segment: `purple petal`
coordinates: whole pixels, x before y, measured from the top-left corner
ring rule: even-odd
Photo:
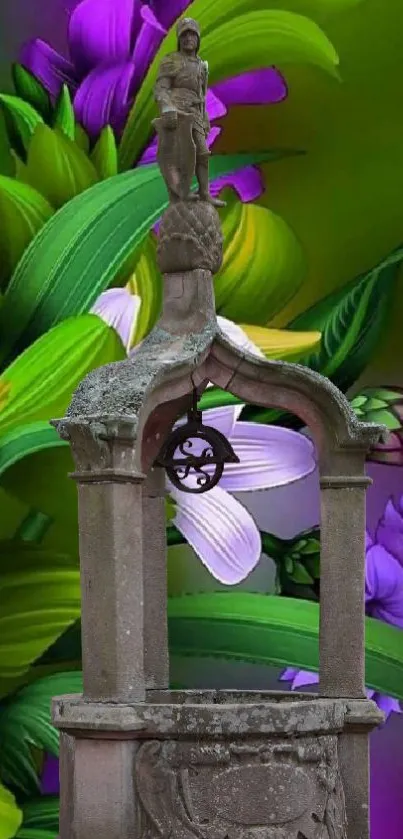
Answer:
[[[387,502],[384,513],[378,524],[376,532],[376,540],[403,565],[403,496],[396,504],[392,497]]]
[[[168,30],[172,25],[186,10],[190,4],[191,0],[150,0],[150,6],[163,27]]]
[[[291,688],[293,690],[306,686],[311,685],[315,685],[319,683],[319,674],[315,672],[306,671],[300,670],[297,674],[293,681]]]
[[[391,713],[402,713],[399,701],[397,699],[378,693],[374,693],[373,698],[380,710],[384,713],[386,718],[385,723]]]
[[[88,75],[77,91],[74,101],[74,106],[78,121],[82,124],[91,137],[97,137],[104,126],[108,124],[118,131],[122,128],[126,117],[129,105],[129,94],[135,66],[132,62],[111,67],[101,67],[94,70]]]
[[[315,451],[311,440],[303,435],[286,428],[250,422],[237,422],[229,438],[230,442],[241,462],[226,465],[220,486],[228,491],[237,492],[267,489],[291,484],[311,474],[316,469]]]
[[[77,88],[78,80],[75,70],[72,64],[57,52],[47,43],[39,39],[35,39],[25,44],[22,48],[20,55],[20,62],[27,69],[43,84],[53,98],[57,98],[63,84],[67,84],[70,89],[74,91]]]
[[[130,294],[126,289],[114,288],[102,293],[95,303],[90,312],[97,315],[105,322],[116,330],[128,352],[131,345],[134,327],[136,322],[141,302],[139,296]]]
[[[287,85],[282,75],[273,67],[251,71],[229,78],[213,86],[213,91],[227,107],[235,105],[256,105],[276,103],[285,99],[287,95]]]
[[[177,505],[177,512],[174,523],[200,558],[203,563],[214,577],[225,585],[234,585],[244,580],[257,564],[261,554],[261,545],[260,534],[252,517],[240,503],[218,486],[203,495],[188,495],[175,489],[168,483],[168,488]]]
[[[51,754],[46,754],[43,767],[41,781],[41,793],[44,795],[59,795],[60,790],[59,785],[59,759]]]
[[[136,67],[132,82],[132,93],[137,92],[148,70],[150,65],[166,34],[166,30],[160,24],[151,9],[147,6],[143,6],[141,10],[142,24],[136,40],[132,58]]]
[[[366,553],[366,584],[365,588],[366,604],[366,611],[368,615],[387,622],[403,629],[403,569],[390,553],[380,545],[375,545]]]
[[[206,99],[206,108],[208,116],[210,121],[213,121],[222,117],[227,114],[227,108],[218,96],[214,93],[212,89],[208,89]]]
[[[139,0],[93,0],[82,0],[73,11],[70,19],[68,35],[70,52],[74,65],[82,75],[102,64],[121,64],[130,60],[134,42],[133,37],[140,22],[141,5]]]
[[[286,668],[282,673],[279,678],[279,681],[293,681],[299,671],[295,668]]]
[[[365,550],[367,551],[373,545],[373,541],[368,531],[366,531],[365,536]]]
[[[237,192],[240,199],[243,203],[246,203],[257,200],[265,190],[265,186],[262,174],[258,168],[254,166],[247,166],[242,169],[214,180],[211,185],[211,194],[215,196],[225,187],[231,187]]]

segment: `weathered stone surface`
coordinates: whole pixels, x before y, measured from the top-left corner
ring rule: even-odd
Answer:
[[[159,268],[162,273],[186,272],[198,269],[204,269],[209,271],[213,274],[217,273],[221,266],[223,255],[223,238],[218,213],[212,205],[205,201],[196,200],[171,203],[165,212],[161,220],[158,237],[157,260]]]

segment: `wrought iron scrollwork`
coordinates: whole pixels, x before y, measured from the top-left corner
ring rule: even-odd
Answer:
[[[197,394],[194,390],[192,406],[187,415],[187,422],[172,431],[162,448],[156,462],[158,466],[163,467],[169,479],[176,488],[186,493],[200,494],[208,491],[218,484],[223,474],[225,463],[238,463],[239,459],[226,437],[213,427],[203,425],[202,413],[197,406]],[[190,483],[185,482],[190,478]]]

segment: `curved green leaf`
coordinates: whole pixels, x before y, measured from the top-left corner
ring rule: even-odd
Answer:
[[[95,167],[82,150],[65,134],[58,128],[52,129],[45,125],[39,125],[35,130],[29,146],[27,161],[23,176],[25,181],[38,190],[57,210],[73,198],[97,183],[98,177]]]
[[[75,136],[75,118],[74,111],[70,95],[69,90],[66,84],[63,84],[56,102],[52,123],[54,128],[60,129],[60,131],[74,142]]]
[[[39,798],[32,799],[24,803],[22,810],[23,814],[23,820],[21,828],[21,832],[29,836],[33,837],[32,831],[35,831],[39,836],[39,831],[45,838],[49,835],[52,839],[59,834],[59,812],[60,806],[59,797],[47,795]],[[16,839],[21,835],[20,830],[17,835]]]
[[[319,604],[298,599],[243,593],[213,593],[173,598],[169,602],[170,652],[178,656],[217,657],[281,667],[290,666],[306,670],[318,671],[318,646]],[[368,686],[382,693],[403,700],[403,631],[375,619],[366,618],[366,682]]]
[[[60,555],[29,543],[10,541],[0,543],[0,567],[1,579],[0,602],[0,695],[5,696],[26,673],[33,662],[80,616],[80,595],[79,570],[68,556]]]
[[[345,391],[356,381],[370,361],[377,346],[390,306],[391,299],[403,259],[403,246],[400,246],[383,260],[380,264],[345,287],[324,299],[292,321],[288,328],[299,330],[317,329],[323,333],[319,350],[308,357],[306,361],[307,365],[333,380],[341,390]]]
[[[27,796],[35,796],[39,791],[39,782],[32,747],[59,756],[59,733],[52,725],[50,714],[51,701],[54,696],[82,692],[82,672],[63,672],[42,678],[22,689],[13,697],[12,702],[6,705],[0,716],[0,776],[4,782],[14,787]],[[28,825],[24,817],[24,827],[45,827],[43,815],[41,824],[36,825],[34,814],[35,808],[27,808]]]
[[[24,159],[29,147],[32,136],[37,126],[43,124],[43,120],[39,113],[30,104],[19,97],[1,93],[0,96],[0,102],[5,116],[7,131],[12,146],[19,155]]]
[[[32,106],[43,118],[46,122],[50,118],[52,109],[50,97],[48,92],[34,75],[22,65],[15,62],[12,66],[12,76],[15,89],[17,96]]]
[[[203,33],[202,56],[209,64],[210,85],[230,76],[271,64],[296,63],[306,62],[320,67],[333,75],[338,62],[337,54],[323,31],[310,19],[287,11],[262,9],[264,2],[253,0],[246,4],[244,0],[215,3],[197,0],[188,8],[187,13],[198,21]],[[137,159],[145,145],[152,129],[152,119],[155,114],[153,91],[162,57],[176,48],[176,33],[173,29],[165,39],[150,68],[137,96],[126,123],[119,149],[120,170],[130,168]],[[239,14],[247,7],[248,14]]]
[[[120,339],[116,332],[95,315],[83,315],[76,318],[69,319],[48,332],[20,355],[15,360],[0,377],[0,434],[4,434],[16,426],[63,416],[73,392],[79,383],[90,370],[109,362],[123,359],[126,354]]]
[[[300,244],[286,222],[279,216],[264,207],[253,204],[243,204],[231,193],[227,206],[222,213],[222,226],[224,238],[224,255],[222,267],[214,279],[214,285],[217,313],[237,323],[257,324],[263,326],[280,311],[295,294],[303,281],[306,268],[304,257]]]
[[[136,346],[140,341],[144,339],[155,324],[160,314],[162,305],[162,277],[157,265],[156,258],[156,238],[151,232],[146,241],[135,268],[135,279],[136,293],[140,296],[141,302],[132,338],[131,345]]]
[[[22,822],[22,813],[16,803],[14,796],[0,783],[0,839],[12,839],[15,835]]]
[[[91,154],[91,159],[101,180],[117,175],[118,170],[118,157],[115,136],[111,127],[107,124],[102,130]]]
[[[0,176],[0,278],[1,284],[8,280],[26,249],[36,234],[51,217],[54,212],[53,208],[43,196],[30,186],[5,176]]]
[[[4,361],[17,346],[20,350],[56,324],[68,317],[88,311],[98,297],[110,284],[148,233],[167,205],[167,198],[164,183],[157,166],[149,165],[103,181],[66,204],[47,224],[27,249],[15,272],[4,296],[0,312],[0,361]],[[267,151],[260,153],[212,156],[210,166],[211,177],[215,178],[249,165],[277,159],[290,152]]]
[[[68,448],[68,443],[60,438],[55,428],[51,426],[48,422],[40,421],[35,423],[31,423],[25,426],[19,425],[11,431],[0,437],[0,478],[14,465],[27,456],[50,449],[61,448]]]

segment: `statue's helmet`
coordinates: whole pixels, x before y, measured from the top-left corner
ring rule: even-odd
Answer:
[[[200,29],[198,23],[194,19],[190,18],[183,18],[178,21],[176,29],[178,46],[179,49],[180,38],[185,32],[190,31],[196,34],[198,41],[198,49],[200,45]]]

